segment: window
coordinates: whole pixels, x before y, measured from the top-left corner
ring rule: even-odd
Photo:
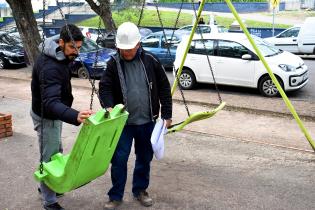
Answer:
[[[196,26],[199,28],[196,29],[196,33],[210,33],[211,32],[211,28],[208,26]]]
[[[170,35],[166,35],[167,41],[168,45],[169,43],[169,48],[172,49],[176,49],[179,43],[180,43],[180,39],[174,35],[173,37],[172,37],[171,33]],[[164,35],[161,42],[161,47],[163,48],[167,48],[165,41]]]
[[[189,53],[198,54],[209,55],[213,55],[214,50],[213,45],[213,40],[194,40],[192,43],[191,47],[189,51]]]
[[[218,43],[218,56],[236,58],[240,58],[245,54],[249,54],[249,50],[242,45],[238,43],[230,41],[221,41],[221,39]]]
[[[142,47],[146,47],[157,48],[159,47],[159,41],[160,37],[159,36],[155,36],[154,35],[150,36],[143,40],[141,42]]]
[[[96,50],[101,49],[101,47],[98,47],[97,44],[90,39],[85,38],[85,39],[80,50],[80,52],[81,52],[85,53],[83,52],[98,51]]]
[[[300,29],[298,26],[297,28],[293,28],[286,31],[278,35],[277,38],[284,38],[293,37],[297,37],[299,33]]]
[[[184,27],[181,29],[179,30],[186,31],[191,31],[192,30],[192,26],[188,26]]]

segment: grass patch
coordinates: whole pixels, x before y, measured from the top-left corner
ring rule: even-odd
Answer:
[[[122,11],[118,12],[117,11],[113,12],[113,18],[117,26],[126,21],[129,21],[137,24],[139,19],[140,9],[127,9]],[[144,10],[143,18],[140,25],[142,26],[161,27],[156,10]],[[177,12],[169,11],[160,11],[162,21],[164,27],[174,27],[175,21],[177,17]],[[179,21],[177,25],[179,27],[192,24],[193,14],[181,13],[180,16]],[[98,27],[98,23],[99,19],[98,17],[94,17],[83,21],[77,25],[92,27]],[[215,18],[218,24],[225,26],[227,29],[235,19],[231,18],[216,16]],[[248,27],[272,27],[271,23],[255,21],[251,20],[247,20],[246,23]],[[275,28],[287,28],[292,25],[280,24],[275,24]],[[209,16],[204,16],[205,23],[209,21]],[[101,27],[104,27],[103,23]]]

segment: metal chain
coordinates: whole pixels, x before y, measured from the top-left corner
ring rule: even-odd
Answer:
[[[40,139],[40,167],[39,165],[40,174],[43,174],[43,146],[44,138],[43,140],[44,126],[44,105],[43,101],[44,95],[44,72],[43,68],[41,68],[40,77],[40,83],[41,101],[41,125],[40,132],[41,130]],[[43,24],[42,43],[42,52],[41,50],[42,56],[44,53],[45,43],[45,39],[44,30],[46,23],[46,0],[43,0]],[[43,55],[44,62],[45,64],[45,58]]]
[[[92,81],[93,85],[91,86],[93,87],[94,86],[95,88],[95,70],[93,69],[97,67],[98,61],[99,50],[99,46],[97,43],[97,50],[95,55],[95,59],[92,67],[93,71],[92,69],[92,75],[93,79]],[[92,88],[91,93],[90,108],[91,111],[93,108],[93,103],[94,95],[95,91],[92,89],[94,88]],[[95,40],[99,39],[100,35],[101,21],[101,16],[100,14],[99,19],[97,34],[97,39]],[[94,65],[94,68],[93,67]]]
[[[70,31],[68,25],[67,20],[66,20],[62,10],[59,4],[59,2],[60,1],[56,0],[56,3],[59,11],[61,15],[62,19],[65,23],[66,29],[69,36],[73,45],[75,48],[78,53],[79,51],[77,47]],[[90,75],[83,62],[80,56],[78,56],[80,63],[87,73],[89,82],[91,84],[92,88],[92,92],[95,92],[102,106],[103,108],[104,106],[104,105],[102,101],[99,96],[99,91],[95,88],[95,84],[91,79]],[[91,97],[92,99],[92,96]]]
[[[146,0],[143,0],[141,9],[139,19],[137,25],[139,27],[141,23],[141,21],[143,17],[144,9]]]
[[[165,40],[165,44],[167,48],[167,52],[171,58],[170,45],[167,39],[165,31],[162,20],[158,6],[158,5],[156,2],[155,5],[156,9],[160,24],[162,28],[163,34]],[[190,113],[186,99],[183,92],[182,88],[179,83],[179,74],[178,76],[175,70],[175,68],[173,65],[173,71],[174,71],[177,78],[177,84],[179,88],[181,96],[183,100],[183,102],[185,106],[186,111],[188,116],[190,116]],[[172,34],[170,42],[172,41],[179,19],[183,4],[183,0],[182,1],[179,12],[178,13],[177,18],[174,25]]]
[[[212,76],[215,87],[218,97],[220,103],[222,103],[222,100],[218,86],[216,82],[212,66],[210,60],[209,55],[206,53],[207,60]],[[197,23],[197,30],[199,30],[199,31],[203,45],[204,48],[207,53],[207,47],[206,49],[205,41],[203,37],[203,34],[201,29],[198,25]],[[195,9],[195,5],[192,1],[192,6],[194,11],[195,17],[195,21],[199,21],[199,17],[197,17],[196,8]]]

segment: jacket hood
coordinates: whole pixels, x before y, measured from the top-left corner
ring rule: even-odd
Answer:
[[[66,58],[64,54],[61,50],[58,44],[52,39],[49,38],[45,40],[44,45],[44,49],[43,53],[48,56],[53,58],[59,61],[65,60]],[[40,43],[39,46],[40,53],[42,50],[42,44],[44,43]]]

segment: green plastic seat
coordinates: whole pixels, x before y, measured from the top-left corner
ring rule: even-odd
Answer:
[[[124,109],[123,105],[119,104],[114,107],[107,117],[105,116],[106,110],[101,110],[87,119],[86,123],[82,127],[76,141],[70,154],[65,155],[58,153],[51,157],[51,161],[43,164],[43,172],[42,175],[38,169],[34,174],[36,181],[43,181],[49,188],[58,193],[63,193],[68,192],[88,183],[105,173],[110,163],[112,157],[125,124],[128,117],[128,112]]]
[[[226,103],[224,102],[222,102],[218,107],[210,111],[197,112],[192,114],[182,122],[175,124],[168,128],[167,134],[168,133],[176,132],[181,130],[187,125],[193,122],[209,118],[216,114],[219,111],[224,107]]]

